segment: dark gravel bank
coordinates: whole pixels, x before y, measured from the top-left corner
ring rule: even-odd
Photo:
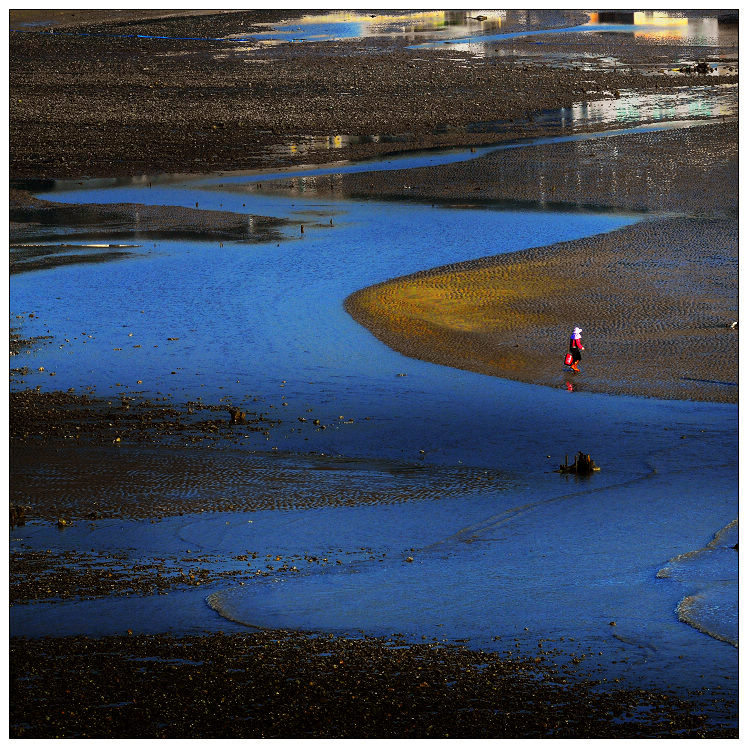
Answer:
[[[467,134],[463,128],[472,122],[520,119],[578,101],[605,98],[617,89],[666,90],[683,85],[683,80],[665,75],[646,76],[636,72],[563,70],[539,64],[516,64],[512,56],[475,59],[465,52],[406,50],[403,42],[359,41],[263,47],[244,42],[128,38],[120,35],[142,33],[205,38],[249,31],[272,17],[266,12],[248,12],[82,27],[93,36],[72,36],[70,27],[59,33],[10,33],[10,178],[104,176],[242,169],[293,162],[299,156],[276,155],[271,165],[259,155],[263,148],[309,134],[398,135],[396,143],[366,144],[335,151],[335,158],[359,158],[384,152],[436,145],[496,141],[496,134]],[[572,26],[587,17],[576,11],[533,14],[527,22]],[[329,151],[303,153],[304,162],[330,160]],[[735,74],[709,78],[709,85],[736,80]]]
[[[479,159],[429,168],[344,175],[339,189],[345,194],[356,197],[385,196],[400,199],[469,201],[473,203],[496,200],[516,201],[531,206],[549,206],[583,208],[599,208],[658,212],[675,211],[697,216],[737,218],[738,208],[738,122],[716,123],[685,129],[635,134],[496,151]]]
[[[572,681],[573,664],[559,670],[547,666],[549,650],[532,660],[432,643],[406,646],[402,640],[317,638],[283,631],[262,631],[258,633],[183,637],[137,635],[96,639],[82,637],[32,640],[14,638],[11,642],[10,697],[10,737],[47,738],[192,738],[197,734],[204,738],[507,738],[737,737],[736,728],[708,722],[697,707],[667,694],[607,687],[601,691],[594,681]]]

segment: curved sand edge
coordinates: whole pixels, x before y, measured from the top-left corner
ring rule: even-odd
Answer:
[[[738,224],[732,219],[676,218],[646,221],[610,233],[541,248],[437,268],[362,289],[345,299],[345,310],[384,343],[406,356],[490,375],[554,387],[565,387],[569,381],[575,389],[595,392],[734,403],[738,398],[738,333],[727,326],[738,317]],[[576,324],[583,328],[585,349],[581,375],[572,375],[563,364],[570,331]]]

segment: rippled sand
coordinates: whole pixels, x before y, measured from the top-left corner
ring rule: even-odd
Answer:
[[[408,356],[501,377],[556,387],[570,385],[579,390],[669,398],[737,402],[738,335],[728,325],[738,317],[737,275],[738,249],[737,223],[726,219],[677,218],[649,221],[597,237],[434,269],[364,289],[347,298],[346,309],[385,343]],[[576,325],[583,327],[585,348],[580,375],[571,374],[563,364],[570,330]]]
[[[506,480],[499,472],[465,467],[444,468],[383,460],[361,460],[320,456],[249,454],[242,450],[222,450],[209,454],[178,448],[61,449],[36,447],[14,449],[11,456],[14,475],[10,502],[27,505],[30,518],[52,520],[61,516],[70,519],[119,517],[138,518],[160,517],[192,512],[289,510],[433,500],[460,493],[505,485]]]

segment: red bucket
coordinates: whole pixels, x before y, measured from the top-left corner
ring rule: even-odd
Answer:
[[[567,353],[565,357],[564,362],[565,365],[569,366],[571,365],[573,361],[573,357],[571,353]]]

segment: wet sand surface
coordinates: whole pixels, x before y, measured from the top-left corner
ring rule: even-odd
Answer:
[[[442,496],[503,485],[500,471],[464,467],[444,468],[383,460],[361,460],[311,455],[253,454],[239,448],[247,431],[259,431],[256,425],[229,426],[227,421],[210,420],[187,425],[168,424],[172,432],[179,431],[181,444],[167,448],[162,437],[157,447],[149,449],[147,445],[120,447],[116,437],[108,446],[40,446],[14,447],[11,453],[11,468],[18,478],[10,501],[20,507],[25,501],[29,517],[46,522],[64,518],[66,525],[78,520],[119,518],[148,519],[206,512],[255,512],[265,510],[304,510],[330,506],[354,506],[435,500]],[[156,423],[149,440],[152,444],[165,430]],[[213,455],[206,451],[212,446],[219,447]],[[199,443],[201,449],[185,448]],[[85,484],[78,479],[85,474]]]
[[[212,37],[249,31],[284,14],[275,10],[143,19],[152,12],[13,11],[10,27],[94,32],[94,36],[10,33],[10,177],[22,189],[30,180],[229,170],[362,158],[408,149],[486,143],[557,132],[529,116],[582,99],[611,99],[619,89],[674,91],[683,78],[643,75],[640,67],[667,66],[700,50],[648,40],[548,38],[550,52],[567,47],[640,64],[635,70],[578,72],[532,64],[533,42],[517,40],[512,58],[476,60],[467,52],[428,53],[405,50],[403,42],[354,42],[272,47],[209,41],[125,39],[124,34]],[[573,384],[580,390],[737,402],[737,331],[726,327],[737,315],[737,126],[728,122],[680,131],[500,152],[466,165],[342,178],[344,195],[472,202],[501,200],[672,213],[608,235],[422,273],[359,292],[348,300],[348,310],[390,346],[416,358],[534,383],[558,384],[568,328],[585,327],[584,373]],[[736,704],[720,693],[693,694],[693,703],[663,691],[625,690],[613,683],[581,677],[578,665],[592,653],[583,648],[562,668],[541,653],[535,658],[484,652],[434,643],[265,631],[250,634],[226,621],[226,635],[11,638],[11,736],[16,737],[735,737]],[[59,525],[61,534],[106,520],[153,522],[187,513],[229,513],[436,500],[486,482],[484,471],[430,468],[427,481],[413,465],[355,464],[355,493],[347,462],[231,452],[246,435],[261,441],[274,422],[248,410],[245,423],[231,425],[233,404],[156,403],[129,393],[118,400],[25,390],[11,396],[12,503],[35,525]],[[300,567],[345,562],[339,555],[254,557],[251,548],[203,557],[170,552],[137,561],[100,548],[47,551],[15,543],[10,566],[11,603],[36,605],[58,600],[163,595],[215,583],[243,584],[295,574]],[[19,244],[78,242],[104,235],[125,241],[194,236],[250,242],[271,239],[279,225],[261,216],[251,230],[231,213],[137,206],[62,206],[11,193],[11,239]],[[11,251],[12,273],[74,262],[126,258],[130,250],[101,251],[87,257],[26,247]],[[388,142],[353,143],[333,151],[288,148],[302,135],[342,134],[390,134]],[[584,14],[564,10],[544,17],[546,27],[579,24]],[[515,121],[510,132],[468,131],[473,122]],[[737,83],[736,71],[727,70],[706,85]],[[11,351],[46,343],[26,340],[11,336]],[[204,480],[209,489],[198,496],[183,490]],[[710,722],[702,715],[710,703],[719,717]],[[241,46],[255,47],[250,63]]]
[[[582,375],[566,374],[578,390],[737,403],[738,337],[728,325],[737,318],[737,226],[735,221],[680,218],[645,222],[595,238],[426,272],[363,290],[348,298],[346,309],[388,345],[407,355],[446,365],[549,386],[557,386],[564,375],[563,359],[570,330],[578,324],[583,329]]]
[[[553,386],[559,383],[569,333],[576,325],[584,329],[584,375],[572,380],[582,390],[671,398],[738,402],[738,336],[730,326],[738,317],[737,124],[697,127],[693,129],[499,151],[479,159],[474,169],[464,163],[443,167],[448,176],[439,187],[432,169],[387,174],[388,188],[380,175],[346,175],[344,188],[359,196],[378,191],[425,200],[446,199],[446,187],[461,199],[502,200],[553,204],[574,209],[602,205],[652,214],[645,222],[604,235],[555,246],[431,270],[360,291],[347,300],[346,309],[385,342],[406,355],[494,375]],[[683,214],[678,218],[655,215],[665,212]]]
[[[738,217],[738,123],[734,121],[669,131],[651,132],[497,150],[473,161],[407,171],[344,175],[341,190],[354,197],[383,196],[401,199],[470,201],[478,205],[482,201],[516,201],[520,204],[576,209],[612,208],[624,211],[675,212],[708,217]]]

